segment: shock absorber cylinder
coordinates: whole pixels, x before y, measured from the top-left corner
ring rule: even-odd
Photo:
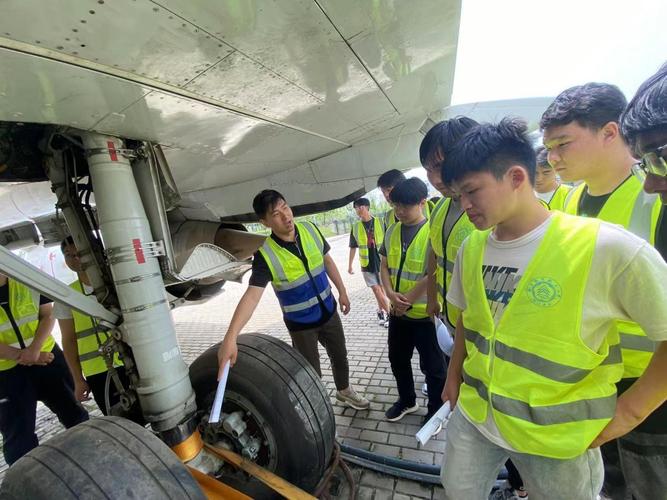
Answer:
[[[168,431],[195,412],[195,396],[189,379],[187,366],[182,359],[157,257],[161,255],[162,243],[153,241],[147,218],[123,142],[117,138],[86,132],[82,137],[88,159],[101,235],[123,318],[120,329],[123,341],[130,346],[139,376],[137,391],[144,416],[158,432]]]

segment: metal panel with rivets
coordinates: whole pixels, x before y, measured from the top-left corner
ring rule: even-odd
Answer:
[[[6,77],[0,83],[0,120],[68,125],[127,138],[145,139],[161,143],[183,198],[183,212],[208,221],[250,212],[250,200],[256,190],[270,186],[290,193],[292,205],[337,200],[373,186],[372,179],[387,168],[405,169],[418,165],[415,135],[426,118],[438,115],[449,103],[453,81],[461,0],[370,1],[338,0],[197,0],[3,0],[0,21],[0,67]]]

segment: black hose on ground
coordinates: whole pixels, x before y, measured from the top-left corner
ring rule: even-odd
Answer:
[[[390,457],[347,445],[341,443],[340,448],[344,455],[350,455],[382,465],[385,465],[419,473],[439,476],[440,468],[434,465],[424,464],[407,460]]]
[[[389,457],[347,445],[341,443],[341,453],[344,460],[374,471],[406,479],[432,484],[440,484],[440,467],[435,465],[424,464],[407,460]],[[504,481],[507,477],[507,471],[503,468],[498,476],[498,481]]]

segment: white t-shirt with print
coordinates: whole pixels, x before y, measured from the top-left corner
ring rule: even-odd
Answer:
[[[657,251],[646,242],[617,225],[601,222],[584,298],[581,331],[582,341],[594,351],[598,351],[614,319],[636,321],[649,338],[655,341],[667,341],[667,265]],[[493,318],[497,325],[526,267],[540,244],[551,221],[551,217],[538,227],[520,238],[509,241],[498,241],[492,232],[488,238],[483,263],[484,284]],[[450,288],[446,299],[462,311],[467,307],[462,284],[462,254],[467,240],[460,248],[456,259]],[[479,424],[472,421],[462,412],[490,441],[506,449],[513,449],[501,436],[489,411],[486,423]]]
[[[535,195],[540,199],[546,203],[549,203],[551,199],[556,191],[556,190],[546,192],[542,193],[535,191]]]

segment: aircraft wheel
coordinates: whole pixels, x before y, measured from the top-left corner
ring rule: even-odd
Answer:
[[[320,480],[331,459],[335,438],[335,419],[329,398],[319,377],[303,356],[286,343],[267,335],[250,333],[238,336],[239,355],[236,364],[230,371],[223,407],[223,415],[219,424],[209,424],[208,419],[217,386],[217,352],[219,344],[214,345],[196,359],[190,368],[190,376],[196,395],[201,418],[200,429],[204,442],[231,449],[307,491],[312,491]],[[226,483],[255,498],[273,498],[273,493],[256,480],[225,465],[219,476]]]
[[[32,450],[9,468],[0,491],[0,499],[62,500],[89,499],[133,499],[142,500],[152,498],[177,499],[206,499],[195,480],[175,454],[161,441],[148,430],[128,420],[118,417],[103,417],[89,420],[65,431]]]

